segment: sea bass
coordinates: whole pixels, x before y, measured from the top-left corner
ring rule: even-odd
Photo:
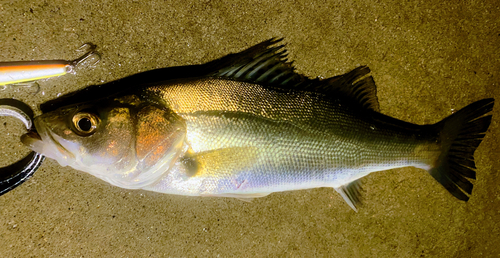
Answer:
[[[177,195],[232,197],[247,200],[276,192],[323,187],[333,187],[355,211],[360,201],[360,179],[373,172],[410,166],[424,169],[458,199],[467,201],[472,191],[476,168],[473,155],[489,127],[494,99],[483,99],[469,105],[438,123],[431,125],[418,125],[405,122],[379,113],[375,84],[368,67],[359,67],[343,75],[325,79],[310,79],[295,72],[293,66],[287,61],[284,46],[272,39],[245,50],[202,65],[158,69],[106,84],[89,88],[42,105],[43,114],[34,119],[35,130],[23,136],[21,141],[33,150],[66,166],[90,173],[115,186],[130,189],[141,189]]]

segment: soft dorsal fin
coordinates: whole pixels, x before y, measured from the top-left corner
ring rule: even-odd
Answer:
[[[379,104],[378,102],[376,86],[372,76],[369,76],[370,70],[367,66],[361,66],[343,75],[332,77],[324,80],[320,80],[316,83],[312,83],[307,87],[312,87],[315,91],[324,93],[328,95],[333,94],[341,94],[342,97],[358,102],[362,107],[374,110],[379,112]]]

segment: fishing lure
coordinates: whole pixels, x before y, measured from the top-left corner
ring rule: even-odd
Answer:
[[[93,59],[93,65],[100,61],[100,54],[95,50],[96,46],[87,42],[78,49],[81,50],[89,49],[82,56],[72,61],[60,60],[50,60],[26,61],[0,62],[0,90],[6,90],[12,85],[33,87],[38,90],[38,86],[34,81],[41,79],[64,75],[65,74],[74,72],[75,68],[90,59]]]

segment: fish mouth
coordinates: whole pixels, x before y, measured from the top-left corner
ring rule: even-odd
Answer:
[[[40,135],[37,131],[33,130],[30,130],[29,132],[21,136],[21,142],[26,146],[32,150],[39,153],[42,153],[40,149],[38,148],[40,144],[42,144],[43,141]]]
[[[33,151],[38,152],[36,153],[40,153],[42,152],[38,151],[39,148],[37,147],[43,143],[41,136],[33,129],[27,133],[21,136],[21,142],[26,146]]]
[[[25,134],[21,136],[21,142],[32,150],[43,155],[58,161],[61,165],[65,166],[67,162],[63,162],[71,158],[74,158],[74,154],[67,149],[56,139],[57,135],[54,134],[51,129],[46,126],[42,118],[38,117],[34,120],[35,130],[32,130]]]
[[[39,140],[42,141],[42,139],[40,135],[34,130],[32,130],[22,136],[24,138],[35,140]]]

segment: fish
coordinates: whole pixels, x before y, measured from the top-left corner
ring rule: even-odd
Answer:
[[[89,49],[88,51],[80,57],[72,61],[62,60],[51,60],[23,61],[0,62],[0,90],[5,90],[14,85],[31,86],[35,86],[36,92],[40,89],[34,81],[42,79],[64,75],[65,74],[74,72],[75,68],[87,60],[92,59],[95,65],[100,59],[100,54],[95,51],[96,46],[90,43],[86,43],[79,48],[79,50]]]
[[[62,166],[68,166],[95,176],[115,186],[127,189],[137,189],[186,196],[230,197],[248,201],[277,192],[326,187],[334,188],[355,212],[361,203],[362,178],[371,173],[395,168],[414,167],[425,170],[450,193],[459,200],[467,201],[471,196],[476,173],[474,153],[486,134],[492,118],[493,98],[478,100],[434,124],[420,125],[409,123],[380,113],[375,82],[367,66],[360,66],[345,74],[324,79],[320,78],[311,79],[296,72],[287,55],[282,39],[270,39],[237,53],[203,64],[156,69],[100,85],[95,85],[40,105],[43,114],[34,118],[34,130],[22,136],[21,141],[32,150],[58,162]]]

